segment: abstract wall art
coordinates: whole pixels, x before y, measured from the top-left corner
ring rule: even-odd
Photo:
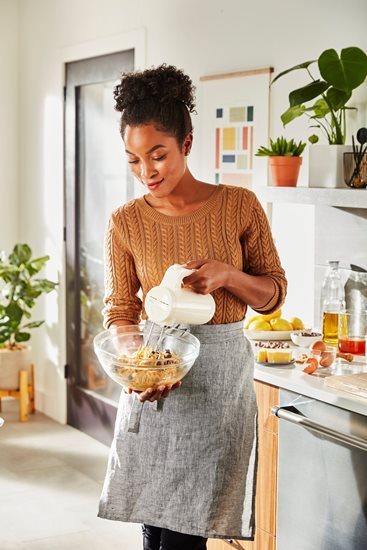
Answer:
[[[204,180],[213,183],[222,183],[244,187],[251,189],[257,185],[267,185],[267,163],[263,158],[254,156],[259,146],[268,144],[269,132],[269,110],[270,94],[269,90],[272,68],[263,68],[200,77],[199,98],[201,156],[201,175]]]

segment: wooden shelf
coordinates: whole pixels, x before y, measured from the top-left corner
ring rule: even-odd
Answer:
[[[259,199],[260,200],[273,203],[298,203],[303,204],[326,205],[345,208],[358,208],[362,209],[367,208],[367,189],[322,188],[308,187],[275,187],[271,186],[265,187],[258,186],[253,189]]]

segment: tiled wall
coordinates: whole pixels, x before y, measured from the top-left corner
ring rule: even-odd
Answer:
[[[320,293],[322,282],[324,278],[328,260],[339,260],[342,268],[341,272],[343,283],[347,280],[350,272],[349,267],[351,263],[358,265],[367,270],[367,209],[347,208],[346,209],[327,206],[317,206],[315,208],[315,274],[314,321],[316,326],[319,325],[320,305]]]

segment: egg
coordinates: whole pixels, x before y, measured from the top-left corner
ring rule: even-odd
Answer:
[[[318,351],[321,352],[326,350],[326,346],[324,342],[320,340],[316,340],[318,341],[313,342],[310,347],[310,351],[314,353]]]
[[[308,374],[312,374],[317,369],[318,365],[318,363],[316,359],[314,358],[308,358],[306,361],[307,366],[302,371]]]
[[[323,351],[325,352],[321,352],[321,355],[319,361],[320,366],[325,367],[329,367],[333,362],[333,354],[327,351]]]

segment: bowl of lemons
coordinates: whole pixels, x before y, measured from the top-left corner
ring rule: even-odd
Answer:
[[[280,341],[291,340],[291,333],[301,332],[305,328],[302,320],[298,317],[291,317],[289,320],[282,317],[282,310],[280,309],[270,314],[258,315],[250,318],[246,323],[244,332],[247,337],[252,340],[275,340]]]

